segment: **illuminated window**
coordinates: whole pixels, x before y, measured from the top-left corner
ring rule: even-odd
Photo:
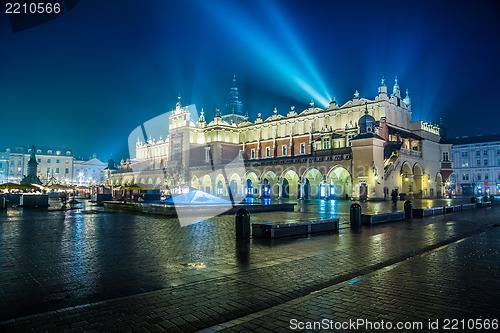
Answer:
[[[60,151],[56,151],[56,154],[59,155],[60,155],[61,152]]]
[[[305,143],[301,143],[300,146],[300,154],[305,154]]]
[[[52,150],[48,150],[47,152],[48,154],[52,154]]]
[[[462,167],[469,167],[469,161],[462,161]]]

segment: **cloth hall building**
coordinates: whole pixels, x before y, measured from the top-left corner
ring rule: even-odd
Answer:
[[[230,91],[229,103],[223,113],[218,109],[213,120],[207,121],[202,110],[197,121],[192,121],[190,109],[181,104],[180,97],[165,126],[165,138],[151,138],[143,142],[138,138],[135,158],[121,162],[115,171],[107,173],[106,183],[111,186],[119,186],[142,183],[161,188],[174,185],[169,173],[182,172],[182,183],[213,194],[239,200],[247,196],[260,197],[302,199],[357,199],[376,200],[388,198],[394,188],[410,197],[438,197],[444,194],[443,185],[452,171],[451,157],[451,145],[440,138],[440,127],[420,121],[411,122],[411,101],[407,89],[405,97],[401,96],[400,88],[396,79],[391,94],[383,79],[373,100],[364,98],[356,91],[352,99],[341,106],[333,98],[326,110],[317,106],[312,102],[305,110],[297,110],[293,107],[285,114],[280,114],[276,108],[268,118],[263,119],[260,112],[253,122],[244,115],[235,80]]]

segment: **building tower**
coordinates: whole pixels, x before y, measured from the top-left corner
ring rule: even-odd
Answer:
[[[374,117],[369,114],[367,105],[365,105],[365,114],[359,120],[359,134],[355,137],[351,139],[352,146],[353,166],[353,170],[357,170],[353,174],[353,191],[352,196],[359,200],[370,200],[374,198],[383,198],[383,186],[381,177],[384,171],[384,146],[385,140],[377,134],[377,123]]]
[[[27,176],[22,179],[20,183],[23,184],[37,184],[41,185],[42,183],[38,177],[37,174],[37,168],[38,164],[36,160],[35,151],[35,146],[33,145],[31,149],[31,153],[27,168]]]
[[[242,103],[239,99],[239,94],[238,89],[236,85],[236,78],[234,75],[233,80],[233,85],[230,90],[230,95],[228,104],[226,106],[225,115],[221,116],[223,120],[230,124],[238,124],[244,121],[246,118],[243,113],[242,107]]]

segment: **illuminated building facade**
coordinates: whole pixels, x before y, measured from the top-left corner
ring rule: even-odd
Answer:
[[[137,141],[135,158],[121,163],[118,168],[106,181],[111,185],[142,183],[159,186],[165,185],[164,171],[177,164],[182,168],[188,185],[221,196],[231,195],[238,199],[246,196],[303,199],[329,199],[348,198],[374,200],[390,197],[390,190],[395,189],[412,197],[434,197],[444,195],[443,183],[452,171],[450,162],[442,160],[442,156],[451,154],[451,145],[441,140],[438,126],[422,122],[411,122],[411,100],[407,91],[403,98],[396,78],[391,95],[383,79],[378,89],[378,93],[373,100],[364,98],[356,91],[352,99],[341,106],[333,99],[326,109],[315,106],[312,101],[306,110],[299,111],[292,107],[284,116],[275,108],[271,116],[263,119],[260,112],[253,122],[244,117],[234,79],[229,104],[234,106],[222,116],[217,109],[214,119],[208,123],[202,110],[198,121],[192,121],[188,108],[182,106],[179,100],[170,116],[168,134],[165,139],[156,140],[151,138],[146,142]]]
[[[1,183],[5,183],[8,181],[9,161],[10,149],[6,149],[4,152],[0,152],[0,185]]]
[[[104,169],[107,165],[96,158],[95,154],[90,160],[80,160],[75,158],[71,149],[54,148],[46,147],[35,147],[35,158],[37,163],[36,170],[36,175],[43,184],[68,184],[89,185],[93,183],[102,183],[104,180]],[[5,153],[1,153],[2,159],[0,159],[0,170],[5,172],[4,182],[20,183],[22,179],[28,175],[29,161],[32,156],[32,148],[24,147],[15,147],[13,150],[7,149]]]
[[[73,184],[81,185],[102,184],[104,181],[104,170],[107,166],[107,164],[101,161],[93,154],[92,158],[88,160],[74,160],[73,165],[74,175],[72,179]]]
[[[454,167],[454,171],[447,185],[452,192],[457,195],[484,195],[489,194],[496,195],[500,195],[500,135],[497,134],[471,137],[465,137],[449,140],[453,143],[452,150],[452,158]]]

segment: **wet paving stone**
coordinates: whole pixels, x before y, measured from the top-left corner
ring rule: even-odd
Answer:
[[[241,244],[234,240],[234,216],[222,216],[182,228],[175,219],[113,213],[83,214],[77,210],[69,212],[3,212],[0,219],[0,289],[7,297],[0,297],[0,330],[13,331],[30,329],[55,331],[57,327],[78,330],[101,329],[104,324],[109,331],[195,331],[203,329],[245,331],[252,329],[275,331],[289,330],[289,318],[346,320],[350,318],[384,319],[388,321],[416,318],[436,319],[451,316],[492,316],[499,298],[499,229],[492,226],[500,215],[492,208],[362,228],[357,233],[345,228],[336,234],[269,242],[251,241]],[[299,212],[293,213],[293,217],[316,214],[324,208],[302,204]],[[262,220],[272,218],[270,214],[254,214],[251,219]],[[50,311],[57,311],[57,321]],[[348,284],[360,276],[360,281]]]

